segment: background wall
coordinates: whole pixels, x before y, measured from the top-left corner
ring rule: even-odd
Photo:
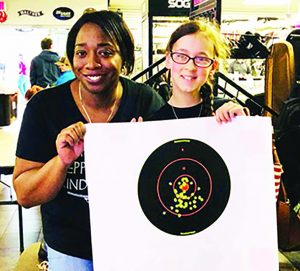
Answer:
[[[107,0],[65,0],[45,0],[41,1],[23,0],[6,0],[5,3],[7,16],[7,20],[3,23],[0,26],[7,25],[20,25],[24,26],[28,25],[33,26],[71,26],[76,21],[86,8],[91,7],[97,9],[95,10],[106,9],[108,8]],[[60,7],[68,7],[74,11],[74,17],[68,20],[62,20],[56,19],[53,15],[53,11]],[[31,15],[20,15],[19,11],[23,11],[28,9],[31,13],[32,11]]]
[[[18,56],[19,53],[23,53],[25,61],[29,67],[31,59],[41,51],[40,44],[41,39],[48,36],[54,40],[53,49],[61,55],[65,54],[65,46],[67,34],[69,29],[83,12],[87,8],[91,7],[97,10],[110,8],[109,9],[121,12],[133,34],[136,46],[136,73],[142,69],[143,63],[142,56],[144,55],[145,47],[142,40],[143,35],[142,26],[142,5],[146,0],[45,0],[41,1],[25,0],[11,0],[1,1],[5,4],[5,11],[7,15],[7,21],[0,23],[0,35],[1,39],[0,48],[0,64],[5,63],[5,80],[7,84],[16,86]],[[281,3],[283,0],[273,0],[272,5],[265,5],[267,0],[261,1],[257,4],[252,4],[258,0],[251,0],[252,6],[244,2],[248,0],[222,0],[222,28],[224,33],[234,33],[238,35],[247,31],[251,31],[258,30],[263,34],[275,31],[284,37],[290,30],[286,27],[292,24],[296,24],[300,17],[300,4],[299,0],[284,0],[286,3]],[[163,23],[155,23],[153,32],[154,36],[155,49],[165,48],[165,43],[170,33],[175,27],[171,22]],[[68,20],[59,20],[53,16],[53,11],[60,7],[68,7],[74,12],[74,16]],[[268,21],[264,20],[258,20],[258,17],[277,17],[281,19]],[[25,10],[31,11],[31,15],[18,15]],[[0,74],[0,81],[2,76],[4,74]]]

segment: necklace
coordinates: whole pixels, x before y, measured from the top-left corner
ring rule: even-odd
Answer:
[[[177,115],[175,111],[175,109],[172,104],[170,104],[174,115],[176,119],[180,119]],[[201,103],[199,112],[198,117],[200,117],[202,112],[203,104],[204,103]]]
[[[93,123],[93,122],[89,114],[88,113],[83,101],[82,96],[81,89],[81,85],[79,82],[79,98],[81,106],[87,118],[89,123]],[[111,119],[113,115],[114,114],[118,99],[118,89],[117,91],[117,95],[115,99],[114,103],[111,109],[111,111],[108,117],[105,122],[109,122]]]

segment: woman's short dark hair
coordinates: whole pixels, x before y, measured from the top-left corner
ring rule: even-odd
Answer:
[[[128,27],[124,21],[117,13],[112,11],[103,10],[98,12],[87,13],[83,14],[73,26],[70,30],[67,39],[66,52],[70,63],[73,67],[73,60],[75,47],[75,43],[78,33],[83,25],[87,23],[93,23],[99,26],[102,30],[111,40],[119,49],[122,60],[122,68],[123,72],[127,75],[133,71],[134,65],[134,41],[131,33]]]

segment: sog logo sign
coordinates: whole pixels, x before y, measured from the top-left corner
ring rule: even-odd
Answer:
[[[148,0],[149,2],[149,15],[152,16],[184,16],[188,17],[189,16],[190,6],[190,0]]]
[[[168,0],[168,8],[190,8],[190,0]]]

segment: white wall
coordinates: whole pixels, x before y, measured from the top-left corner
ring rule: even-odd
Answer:
[[[226,15],[226,16],[230,15],[232,18],[253,16],[254,15],[258,17],[269,17],[276,16],[283,17],[288,15],[295,14],[299,12],[299,4],[300,4],[299,0],[288,0],[284,1],[274,0],[222,0],[222,14]]]

